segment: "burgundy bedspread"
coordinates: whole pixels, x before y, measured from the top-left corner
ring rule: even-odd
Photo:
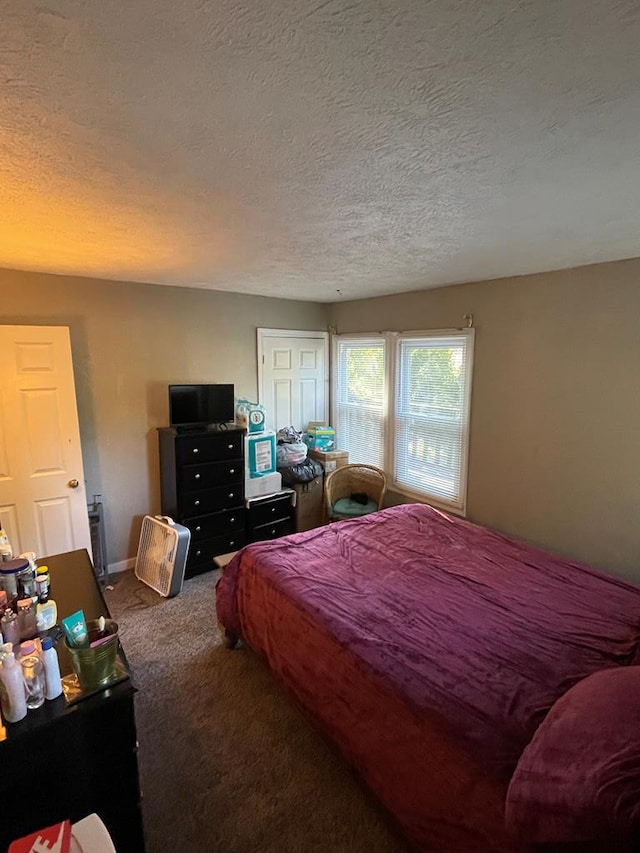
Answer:
[[[640,589],[422,505],[403,505],[360,519],[245,548],[228,566],[218,586],[217,613],[225,628],[242,636],[259,653],[317,723],[334,738],[414,840],[426,850],[511,850],[503,828],[504,794],[519,756],[555,700],[576,682],[595,670],[630,663],[640,640]]]

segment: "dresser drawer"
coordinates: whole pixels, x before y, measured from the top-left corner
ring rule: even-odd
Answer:
[[[183,519],[182,523],[188,527],[191,533],[192,548],[196,542],[216,536],[237,531],[244,531],[246,522],[246,510],[240,506],[235,508],[202,516]]]
[[[242,458],[228,461],[185,465],[178,471],[179,486],[183,492],[196,491],[222,485],[240,482],[244,481],[244,466]]]
[[[207,513],[242,505],[244,497],[244,481],[226,486],[179,494],[179,505],[181,517],[188,517]]]
[[[214,538],[201,541],[191,545],[186,566],[192,566],[197,563],[208,562],[212,563],[215,556],[237,550],[246,545],[246,536],[244,531],[235,531]]]
[[[201,461],[211,461],[243,458],[243,432],[226,432],[222,431],[218,433],[201,433],[196,435],[178,436],[176,440],[176,456],[178,463],[183,465]]]
[[[252,502],[248,511],[249,515],[249,522],[252,528],[278,520],[290,518],[292,513],[291,499],[289,495],[282,495],[259,502]]]
[[[254,542],[278,538],[290,534],[294,532],[294,525],[292,519],[287,518],[253,528],[251,532],[251,540]]]

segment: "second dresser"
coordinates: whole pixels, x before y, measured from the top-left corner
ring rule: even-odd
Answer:
[[[158,430],[159,437],[162,513],[191,529],[191,540],[185,573],[185,579],[214,568],[213,558],[218,555],[237,550],[246,544],[244,494],[244,430],[235,428],[217,431],[179,432],[173,428],[165,427]]]

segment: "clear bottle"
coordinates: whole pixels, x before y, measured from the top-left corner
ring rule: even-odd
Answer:
[[[17,647],[21,640],[20,631],[20,623],[16,614],[11,608],[7,608],[0,622],[0,627],[5,643],[12,643],[14,647]]]
[[[42,640],[42,660],[44,668],[45,682],[45,696],[47,700],[52,700],[61,695],[63,689],[61,679],[58,656],[51,637],[46,635]]]
[[[21,666],[16,662],[14,653],[11,651],[6,654],[0,667],[0,703],[4,720],[11,723],[17,722],[25,717],[27,713],[27,707],[24,680]]]
[[[37,634],[37,620],[36,607],[31,598],[25,598],[18,601],[17,607],[18,611],[19,629],[21,639],[33,639]]]
[[[0,528],[0,561],[7,561],[12,560],[13,556],[13,551],[10,542],[9,538],[4,529]]]
[[[28,709],[35,709],[40,707],[44,704],[45,698],[45,685],[44,670],[42,661],[37,654],[31,654],[20,658],[20,665],[22,668],[22,674],[27,693],[26,704]]]

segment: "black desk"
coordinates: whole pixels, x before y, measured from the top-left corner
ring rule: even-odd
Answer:
[[[18,723],[6,724],[6,739],[0,742],[0,798],[2,816],[0,822],[0,850],[4,851],[12,840],[67,818],[74,822],[93,812],[100,816],[109,830],[118,853],[141,853],[144,849],[137,760],[137,743],[134,710],[135,689],[124,652],[120,649],[120,663],[129,677],[118,683],[76,703],[68,705],[64,697],[46,702],[40,709],[29,711],[26,718]],[[58,607],[58,620],[82,608],[87,620],[110,615],[86,551],[80,550],[41,559],[39,563],[49,565],[51,576],[51,595]],[[62,676],[72,673],[71,661],[62,641],[57,646]]]

